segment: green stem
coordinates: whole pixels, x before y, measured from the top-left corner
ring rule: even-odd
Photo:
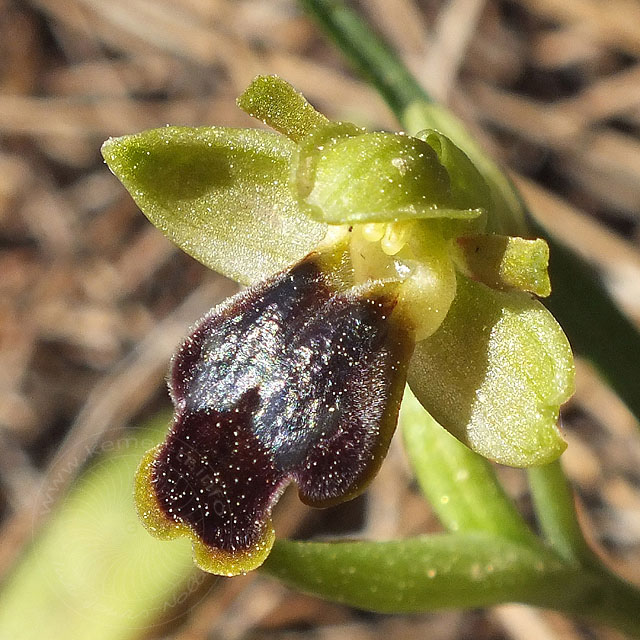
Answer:
[[[427,536],[387,542],[300,542],[278,539],[262,570],[296,589],[370,611],[395,613],[429,611],[459,607],[484,607],[506,602],[523,602],[611,625],[634,637],[640,637],[640,592],[616,577],[565,563],[554,553],[537,545],[523,545],[485,533],[457,533]]]
[[[376,35],[357,13],[345,6],[343,2],[332,0],[300,0],[300,4],[319,22],[338,47],[354,66],[377,90],[387,103],[399,120],[407,106],[415,101],[431,101],[430,97],[405,66],[383,40]]]
[[[536,543],[535,537],[501,486],[490,463],[458,441],[435,421],[407,387],[401,408],[400,423],[406,445],[405,449],[415,471],[417,480],[443,525],[452,532],[484,532],[525,544]]]
[[[575,509],[573,492],[563,472],[559,460],[548,465],[529,469],[528,474],[532,497],[540,526],[545,537],[558,554],[566,561],[584,566],[593,566],[595,557],[585,540],[580,527]]]
[[[556,608],[572,608],[594,589],[594,585],[589,577],[583,575],[579,568],[564,565],[555,554],[539,545],[527,546],[488,534],[475,532],[441,534],[381,542],[362,541],[352,542],[300,542],[278,539],[262,569],[297,589],[371,611],[386,612],[417,612],[456,607],[479,607],[511,601],[531,602]]]
[[[546,466],[528,469],[528,473],[531,492],[538,520],[544,536],[559,556],[569,563],[583,568],[594,580],[598,587],[572,612],[584,616],[586,611],[592,619],[617,627],[634,636],[640,636],[640,590],[613,574],[587,544],[582,532],[577,516],[573,491],[562,470],[560,462],[557,461]]]

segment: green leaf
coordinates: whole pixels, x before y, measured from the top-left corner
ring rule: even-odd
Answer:
[[[183,250],[209,267],[242,283],[252,283],[280,270],[308,254],[324,236],[327,226],[310,219],[300,211],[290,185],[290,171],[295,144],[283,136],[263,131],[206,127],[199,128],[167,127],[107,140],[101,150],[111,170],[123,183],[149,220]]]
[[[278,540],[263,569],[294,588],[335,601],[377,612],[417,612],[445,608],[487,606],[501,602],[516,601],[555,603],[559,607],[570,591],[565,587],[578,579],[578,570],[564,566],[556,556],[539,546],[529,547],[487,534],[468,533],[436,535],[386,542],[353,542],[321,543]]]
[[[485,532],[521,543],[532,544],[535,537],[499,483],[492,465],[484,458],[472,451],[455,438],[433,419],[407,387],[403,400],[399,421],[403,434],[406,452],[421,488],[429,500],[443,525],[452,532]]]
[[[434,334],[416,345],[409,374],[409,383],[416,396],[434,418],[456,437],[480,454],[501,463],[521,467],[545,464],[557,458],[566,446],[556,426],[560,406],[572,394],[574,373],[571,350],[564,334],[551,315],[541,304],[523,293],[496,291],[459,275],[456,298],[444,322]]]
[[[550,271],[553,284],[553,292],[546,304],[554,315],[558,318],[567,334],[575,351],[588,357],[616,392],[635,415],[638,425],[640,425],[640,385],[638,381],[638,364],[640,360],[640,332],[631,319],[618,308],[599,273],[574,251],[549,236],[548,240],[551,250]],[[537,227],[536,232],[542,233],[542,229]]]

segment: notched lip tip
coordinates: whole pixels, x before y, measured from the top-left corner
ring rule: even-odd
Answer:
[[[151,481],[151,472],[158,453],[162,447],[161,443],[148,450],[143,457],[136,472],[134,493],[136,510],[142,526],[155,538],[165,541],[186,538],[191,541],[194,564],[203,571],[216,575],[229,576],[243,575],[261,566],[269,555],[275,541],[275,531],[270,517],[264,522],[262,535],[252,547],[234,552],[207,545],[187,523],[169,519],[158,503],[157,495]]]
[[[197,567],[203,571],[216,575],[230,577],[245,574],[261,567],[271,552],[275,541],[275,533],[270,518],[265,522],[263,535],[252,547],[234,552],[212,547],[206,544],[192,532],[188,534],[192,542],[193,561]]]

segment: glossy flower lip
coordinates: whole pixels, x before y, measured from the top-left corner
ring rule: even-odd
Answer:
[[[329,268],[320,254],[311,254],[296,265],[239,294],[205,316],[183,344],[174,358],[170,374],[170,389],[176,415],[167,440],[144,456],[136,477],[136,505],[143,523],[152,534],[164,539],[188,535],[193,541],[195,561],[203,570],[231,576],[258,567],[269,554],[274,538],[270,512],[287,483],[296,482],[302,502],[319,508],[347,500],[361,492],[375,474],[385,454],[395,427],[410,355],[414,345],[412,334],[393,314],[397,299],[397,282],[350,287],[341,280],[343,257],[331,257]]]

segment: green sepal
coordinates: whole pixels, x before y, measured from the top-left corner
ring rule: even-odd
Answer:
[[[328,119],[314,108],[305,98],[288,83],[276,76],[257,76],[237,100],[237,104],[243,111],[268,125],[275,130],[285,135],[295,142],[299,142],[303,137],[317,127],[329,123]]]
[[[547,243],[542,239],[529,239],[491,234],[460,236],[454,244],[455,254],[458,265],[468,276],[493,288],[506,290],[517,289],[530,292],[538,296],[545,297],[551,293],[551,285],[548,273],[549,251]]]
[[[416,345],[409,373],[409,383],[416,396],[433,417],[451,433],[477,453],[504,464],[521,467],[546,464],[557,458],[567,446],[556,426],[560,405],[569,398],[573,390],[574,370],[571,350],[565,335],[549,312],[538,302],[525,293],[497,291],[459,275],[456,297],[443,323],[434,334]]]
[[[296,149],[295,144],[283,136],[265,131],[207,127],[167,127],[107,140],[102,147],[102,153],[111,170],[122,182],[148,219],[180,248],[209,267],[243,284],[255,282],[294,263],[315,248],[326,233],[326,225],[312,220],[302,213],[293,194],[290,179],[292,159]]]
[[[299,141],[297,159],[294,172],[292,178],[295,184],[296,191],[301,207],[305,208],[317,217],[322,217],[322,213],[314,211],[310,208],[307,199],[314,189],[316,178],[316,168],[324,150],[328,146],[334,145],[339,141],[347,138],[359,136],[367,131],[349,122],[330,122],[317,127],[311,131]]]
[[[330,224],[344,224],[406,220],[424,218],[440,218],[473,219],[481,215],[482,211],[477,209],[462,209],[454,206],[448,173],[440,163],[434,150],[423,141],[403,135],[380,132],[358,134],[356,130],[341,131],[337,127],[353,127],[353,125],[333,125],[329,126],[320,145],[317,139],[323,132],[314,132],[309,143],[302,139],[298,171],[303,171],[302,176],[296,179],[302,206],[307,206],[311,217]]]

